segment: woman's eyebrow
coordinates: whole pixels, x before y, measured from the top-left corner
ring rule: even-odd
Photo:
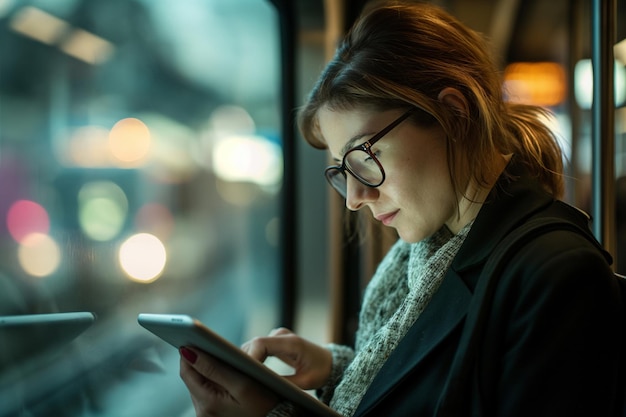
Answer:
[[[340,155],[344,155],[350,150],[356,146],[355,143],[361,140],[364,136],[368,136],[368,134],[358,134],[348,140],[345,145],[344,145],[340,151]],[[332,154],[331,156],[333,161],[337,162],[339,165],[342,161],[342,157],[332,157]]]
[[[343,155],[356,146],[356,142],[357,142],[361,141],[364,137],[372,135],[368,133],[362,133],[354,136],[348,140],[341,150],[341,155]]]

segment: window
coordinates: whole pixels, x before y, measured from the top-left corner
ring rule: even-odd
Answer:
[[[5,355],[0,376],[0,402],[10,415],[21,410],[25,415],[102,416],[182,415],[192,404],[178,376],[178,352],[137,325],[138,312],[186,313],[197,317],[236,343],[275,327],[279,310],[281,243],[279,234],[282,169],[280,47],[278,14],[270,2],[254,0],[188,0],[184,2],[143,0],[35,0],[27,2],[0,1],[0,171],[0,315],[92,311],[98,316],[94,325],[61,349],[50,352],[41,344],[27,361],[40,358],[36,369],[18,366]]]

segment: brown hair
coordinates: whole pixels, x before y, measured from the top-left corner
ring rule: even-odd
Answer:
[[[537,106],[504,103],[501,75],[491,57],[485,40],[439,7],[427,4],[392,1],[367,9],[355,24],[339,46],[334,57],[327,65],[298,115],[298,125],[303,136],[313,146],[321,149],[327,147],[319,131],[317,116],[318,110],[324,106],[337,110],[367,107],[374,110],[416,107],[424,111],[411,119],[419,125],[427,125],[437,122],[442,126],[449,141],[448,157],[453,185],[458,190],[463,190],[469,177],[481,185],[488,184],[496,169],[496,157],[501,154],[513,154],[543,185],[554,197],[561,197],[564,188],[562,174],[563,165],[561,150],[552,132],[542,121],[548,112]],[[463,94],[467,103],[467,114],[441,102],[437,97],[446,86],[454,88]]]

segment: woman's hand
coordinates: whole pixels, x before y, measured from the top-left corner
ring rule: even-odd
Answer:
[[[180,376],[189,390],[197,417],[258,417],[265,416],[278,404],[279,400],[277,396],[249,378],[204,352],[183,346],[180,350],[181,355],[180,368]]]
[[[327,349],[302,338],[285,328],[280,328],[272,331],[268,337],[256,337],[243,345],[242,349],[254,358],[262,362],[269,356],[275,356],[295,369],[295,374],[284,377],[299,387],[306,390],[321,388],[330,377],[332,365],[332,353]]]

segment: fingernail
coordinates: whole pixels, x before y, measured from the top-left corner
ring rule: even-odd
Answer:
[[[197,354],[189,349],[185,347],[181,347],[179,350],[180,354],[189,362],[192,364],[196,363],[197,358]]]

